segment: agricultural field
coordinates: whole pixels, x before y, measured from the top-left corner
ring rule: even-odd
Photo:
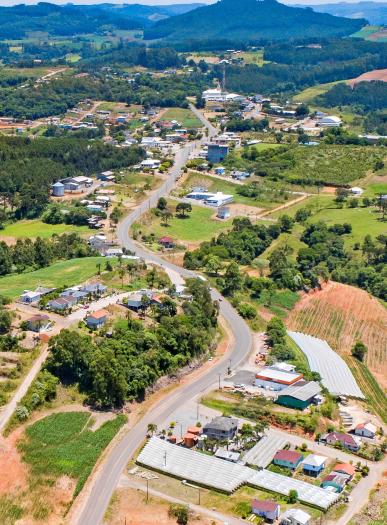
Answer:
[[[217,209],[192,205],[192,211],[187,218],[179,218],[175,216],[169,221],[167,226],[161,224],[161,218],[151,214],[144,216],[141,222],[136,225],[135,229],[143,235],[148,235],[152,233],[158,238],[165,236],[169,236],[176,240],[191,243],[198,243],[211,240],[212,237],[225,230],[231,227],[231,220],[224,221],[214,218]],[[169,206],[172,212],[178,203],[177,201],[169,201]]]
[[[254,51],[243,52],[237,55],[238,58],[243,58],[245,64],[253,64],[258,66],[261,67],[265,64],[270,62],[264,60],[264,51],[265,50],[262,49]]]
[[[23,238],[35,238],[39,237],[44,238],[48,238],[55,234],[60,235],[66,233],[82,233],[90,231],[87,226],[79,226],[63,224],[46,224],[39,220],[23,220],[8,225],[2,230],[0,230],[0,241],[5,240]]]
[[[304,295],[291,312],[287,320],[287,325],[289,329],[302,332],[326,340],[336,352],[344,356],[349,356],[354,343],[361,340],[368,348],[366,363],[383,388],[387,386],[387,368],[386,351],[387,329],[387,312],[380,302],[365,291],[348,285],[331,282],[320,291]]]
[[[12,450],[12,457],[13,476],[8,476],[14,483],[12,492],[0,493],[0,522],[4,525],[11,525],[28,516],[30,523],[59,523],[75,497],[79,493],[103,451],[126,422],[126,417],[121,415],[113,418],[100,425],[89,412],[66,412],[51,415],[40,420],[26,428],[20,440],[20,431],[12,440],[18,450],[19,454]]]
[[[197,129],[202,127],[201,121],[194,115],[190,109],[178,108],[170,108],[162,115],[161,120],[166,121],[170,121],[175,120],[180,123],[183,128],[193,129]]]
[[[97,274],[97,264],[106,262],[103,257],[87,257],[85,258],[73,259],[59,262],[47,267],[31,272],[19,274],[13,274],[0,278],[0,294],[9,297],[13,299],[19,296],[24,290],[28,289],[32,290],[41,285],[52,287],[71,286],[83,282]]]
[[[350,36],[357,38],[362,38],[366,40],[376,41],[380,42],[387,41],[387,34],[385,29],[381,26],[374,25],[365,26],[365,27]]]
[[[294,102],[310,103],[318,96],[324,94],[332,88],[337,82],[318,84],[312,87],[307,88],[299,93],[292,98]]]
[[[364,178],[367,173],[371,171],[376,161],[383,160],[386,154],[384,148],[370,148],[366,146],[353,146],[321,145],[317,147],[297,147],[291,152],[295,162],[294,167],[283,171],[284,178],[290,182],[294,181],[296,182],[301,180],[313,184],[314,181],[318,181],[328,184],[347,184],[352,181]]]

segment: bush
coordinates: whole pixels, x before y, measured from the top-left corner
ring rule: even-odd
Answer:
[[[243,318],[248,319],[254,319],[256,316],[256,312],[255,308],[251,305],[247,303],[242,303],[237,307],[238,312]]]

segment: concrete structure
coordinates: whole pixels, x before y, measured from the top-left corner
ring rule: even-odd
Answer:
[[[108,317],[108,313],[107,311],[102,309],[94,312],[87,316],[85,321],[88,327],[94,329],[98,329],[102,327],[106,322]]]
[[[65,194],[65,186],[61,182],[57,182],[52,185],[52,195],[56,197],[63,197]]]
[[[251,505],[253,514],[257,515],[264,518],[267,521],[271,523],[275,521],[279,518],[280,512],[280,505],[274,501],[268,500],[257,500],[253,500]]]
[[[301,381],[281,391],[276,401],[279,404],[292,408],[304,410],[306,408],[312,403],[314,402],[316,396],[321,393],[321,388],[318,383],[313,381],[309,382]]]
[[[213,144],[209,144],[208,146],[207,153],[207,160],[212,164],[216,164],[221,162],[225,159],[228,154],[229,150],[228,146],[224,145]]]
[[[326,465],[327,458],[323,456],[314,454],[311,454],[305,458],[302,462],[302,467],[304,473],[313,477],[317,477],[324,469]]]
[[[355,435],[365,437],[372,439],[375,437],[377,431],[377,427],[370,422],[365,422],[367,423],[361,423],[356,426],[354,431]]]
[[[359,437],[348,434],[337,432],[332,432],[321,437],[321,441],[326,441],[326,443],[333,446],[339,443],[345,448],[351,451],[356,452],[360,449],[361,445],[361,440]]]
[[[303,455],[295,451],[287,450],[278,450],[273,459],[273,464],[292,470],[295,470],[299,465],[303,459]]]
[[[300,509],[289,509],[281,516],[280,523],[283,525],[310,525],[312,517],[307,513]]]
[[[275,391],[281,391],[299,381],[303,378],[303,374],[295,372],[289,372],[280,370],[270,367],[266,367],[256,374],[256,378],[255,382],[256,386],[266,388]]]
[[[228,439],[232,439],[236,433],[238,428],[238,420],[230,417],[218,416],[204,426],[203,432],[208,438],[213,439],[221,440]]]

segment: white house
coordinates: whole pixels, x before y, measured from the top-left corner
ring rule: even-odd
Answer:
[[[364,190],[362,188],[358,187],[353,187],[349,189],[351,190],[350,191],[353,195],[357,196],[361,196],[364,192]]]
[[[218,192],[208,197],[204,202],[210,206],[219,207],[232,202],[233,200],[233,195],[223,194],[222,192]]]
[[[377,427],[371,423],[369,422],[365,422],[367,423],[362,423],[356,426],[354,432],[356,435],[369,438],[374,438],[376,434],[377,430]]]
[[[202,94],[202,98],[207,102],[225,102],[227,93],[223,92],[221,89],[216,88],[214,89],[209,89],[203,92]]]
[[[153,170],[159,168],[161,164],[161,161],[157,159],[147,159],[141,162],[141,168],[144,169],[149,169]]]
[[[105,257],[121,257],[123,254],[123,250],[120,248],[114,247],[106,250],[105,255]]]
[[[341,125],[342,121],[339,117],[331,115],[328,115],[323,117],[318,121],[318,125],[322,127],[337,127]]]
[[[280,523],[286,525],[310,525],[311,521],[311,516],[307,513],[300,509],[289,509],[281,516]]]

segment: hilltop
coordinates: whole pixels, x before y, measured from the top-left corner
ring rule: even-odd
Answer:
[[[187,13],[160,21],[145,31],[144,39],[166,39],[180,42],[189,39],[197,40],[204,39],[222,39],[246,41],[252,41],[260,39],[286,39],[312,37],[345,36],[356,31],[367,23],[364,19],[349,19],[338,17],[323,13],[318,13],[310,9],[305,9],[290,7],[273,0],[238,0],[222,0],[212,5],[198,8]]]

